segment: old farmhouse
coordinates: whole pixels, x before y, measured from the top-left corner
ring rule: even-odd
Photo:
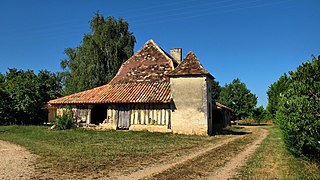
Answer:
[[[218,127],[214,127],[216,119],[212,116],[217,108],[216,103],[212,101],[211,94],[211,84],[213,77],[201,64],[193,52],[189,52],[182,62],[182,48],[175,48],[170,50],[170,55],[160,48],[153,40],[148,40],[143,47],[124,63],[123,63],[115,77],[107,84],[102,86],[49,101],[50,107],[56,107],[56,110],[51,110],[49,116],[53,117],[53,112],[60,116],[64,112],[66,105],[71,105],[74,114],[77,122],[83,126],[91,126],[102,129],[118,129],[141,130],[163,132],[170,132],[183,134],[212,135]],[[227,119],[218,126],[224,127],[230,120]]]

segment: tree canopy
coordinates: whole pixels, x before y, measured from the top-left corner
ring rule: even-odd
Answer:
[[[45,70],[40,71],[37,75],[31,70],[25,70],[10,69],[5,75],[0,75],[0,99],[1,97],[0,106],[0,124],[38,124],[42,122],[46,119],[47,115],[45,108],[46,103],[51,99],[59,97],[61,92],[61,87],[60,78],[55,74]]]
[[[233,80],[230,84],[226,84],[221,90],[220,96],[218,100],[218,102],[219,102],[233,109],[233,119],[236,120],[248,118],[252,113],[253,110],[257,103],[257,98],[255,94],[251,93],[251,91],[247,88],[245,84],[243,83],[242,83],[238,78]]]
[[[212,83],[212,99],[215,101],[219,99],[221,90],[221,86],[220,86],[218,81],[213,80]]]
[[[320,56],[317,58],[313,56],[312,61],[305,62],[294,71],[289,72],[290,77],[288,77],[289,81],[285,81],[287,88],[279,95],[278,106],[276,113],[276,121],[280,126],[284,135],[285,142],[290,151],[298,155],[302,155],[317,159],[320,159],[320,144],[319,146],[320,138]],[[283,83],[281,76],[277,83]]]
[[[74,48],[66,48],[65,51],[67,58],[61,61],[61,66],[63,70],[61,74],[63,78],[64,92],[65,95],[93,88],[105,84],[111,80],[117,72],[123,62],[133,55],[133,50],[136,40],[132,33],[128,29],[129,23],[120,18],[118,20],[112,17],[105,18],[101,15],[98,12],[92,19],[90,23],[91,33],[85,34],[82,40],[82,44],[78,47]]]
[[[287,89],[290,83],[290,79],[287,74],[285,74],[281,76],[278,81],[277,81],[270,86],[267,92],[268,98],[268,102],[267,109],[270,114],[271,114],[274,118],[276,113],[279,108],[279,101],[280,97]]]

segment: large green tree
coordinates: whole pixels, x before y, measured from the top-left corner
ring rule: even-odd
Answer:
[[[270,86],[267,92],[268,97],[268,101],[267,110],[272,116],[274,118],[277,111],[279,108],[279,101],[280,97],[287,89],[290,83],[290,79],[287,74],[285,74],[281,76],[278,81],[277,81]]]
[[[42,122],[46,119],[47,114],[45,108],[46,102],[59,96],[60,96],[61,90],[61,85],[59,77],[55,74],[45,70],[40,72],[36,74],[31,70],[26,70],[28,71],[14,69],[10,69],[5,75],[0,76],[0,94],[1,98],[0,107],[0,124],[38,124]]]
[[[97,13],[92,19],[90,23],[91,33],[85,34],[82,40],[82,44],[78,47],[74,48],[66,48],[65,51],[67,58],[61,61],[61,66],[63,70],[61,74],[63,78],[64,94],[70,94],[88,89],[105,84],[111,80],[117,72],[123,62],[133,55],[133,49],[136,41],[133,33],[128,30],[128,22],[121,19],[116,19],[112,17],[104,18],[101,14]]]
[[[230,84],[227,84],[223,87],[222,88],[218,102],[219,102],[233,109],[233,118],[234,120],[238,120],[247,118],[251,115],[253,110],[257,103],[257,98],[255,94],[251,93],[251,92],[246,86],[246,85],[237,78],[233,80]]]
[[[12,103],[11,105],[11,100],[8,93],[5,90],[5,75],[4,75],[0,73],[0,108],[0,125],[11,124],[12,124],[11,122],[12,118],[11,113],[12,110],[11,109]]]
[[[215,102],[216,101],[219,99],[221,90],[221,86],[220,86],[218,81],[213,80],[212,83],[212,98]]]
[[[276,119],[280,126],[284,135],[284,139],[289,150],[294,153],[300,155],[305,155],[319,160],[320,156],[320,56],[317,58],[313,56],[312,61],[305,62],[294,71],[289,72],[291,80],[286,90],[280,94],[278,108],[276,115]]]

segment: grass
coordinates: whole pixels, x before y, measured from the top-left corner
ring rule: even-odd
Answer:
[[[128,169],[138,169],[151,163],[160,163],[171,156],[177,156],[182,153],[189,151],[194,148],[198,148],[205,144],[223,139],[224,138],[179,135],[159,133],[138,132],[128,131],[102,131],[77,129],[61,131],[55,130],[49,130],[43,126],[0,126],[0,139],[8,141],[25,147],[33,153],[39,156],[36,168],[38,178],[45,178],[50,174],[49,178],[55,178],[54,174],[61,178],[64,175],[69,178],[76,177],[85,177],[88,175],[93,178],[103,176],[107,176],[110,172],[121,171]]]
[[[242,127],[236,126],[226,131],[227,132],[234,132],[231,134],[240,135],[246,135],[238,139],[233,141],[212,150],[192,160],[171,169],[165,171],[152,177],[151,179],[206,179],[207,174],[214,172],[218,168],[223,166],[234,157],[239,153],[243,151],[247,146],[249,144],[256,138],[256,134],[246,133],[247,129]]]
[[[263,141],[261,145],[256,152],[254,156],[248,161],[247,166],[241,169],[238,179],[320,179],[320,165],[314,162],[309,162],[300,158],[296,157],[289,153],[285,146],[281,132],[277,126],[272,126],[268,128],[270,133],[268,137]]]
[[[244,137],[212,151],[191,161],[157,175],[156,178],[162,179],[173,178],[203,178],[208,171],[213,171],[215,168],[223,166],[227,161],[240,152],[255,138],[254,134],[244,134],[245,129],[237,126],[224,131],[225,135],[213,137],[177,135],[173,134],[156,133],[125,131],[103,131],[76,129],[63,131],[53,130],[49,130],[43,126],[0,126],[0,139],[8,141],[25,147],[38,156],[36,164],[36,179],[59,178],[73,179],[74,178],[97,178],[108,175],[114,172],[126,173],[128,171],[134,171],[152,164],[160,164],[174,157],[187,154],[197,150],[206,144],[218,142],[234,135],[245,135]],[[269,130],[270,134],[262,143],[256,152],[248,162],[246,167],[241,169],[238,179],[320,179],[320,169],[319,164],[309,162],[293,156],[285,148],[280,130],[275,126],[263,126]]]

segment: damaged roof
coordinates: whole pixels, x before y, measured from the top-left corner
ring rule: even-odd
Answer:
[[[185,59],[171,72],[167,74],[169,75],[174,76],[178,76],[195,75],[207,75],[211,77],[212,78],[214,78],[201,64],[195,55],[191,50],[186,56]]]
[[[150,40],[145,43],[143,47],[125,62],[121,66],[116,75],[108,84],[84,91],[49,101],[48,103],[52,105],[79,104],[113,103],[170,103],[170,79],[169,74],[178,75],[208,75],[212,77],[209,72],[204,69],[196,57],[192,52],[189,52],[184,61],[180,64],[158,46],[153,40]]]
[[[166,103],[170,102],[170,89],[169,78],[165,73],[171,72],[177,64],[177,62],[160,48],[153,40],[150,40],[145,43],[143,47],[125,62],[122,65],[116,75],[108,84],[95,88],[70,95],[49,101],[49,104],[53,104],[57,105],[64,104],[84,104],[107,103]]]
[[[177,63],[177,62],[160,48],[153,40],[149,40],[149,41],[145,43],[143,47],[125,62],[123,63],[115,77],[110,81],[110,84],[124,83],[141,82],[169,82],[169,77],[165,75],[172,71]]]
[[[109,103],[170,103],[170,82],[160,82],[156,83],[148,82],[143,83],[136,83],[114,84],[109,84],[105,85],[85,91],[73,94],[63,97],[49,101],[49,104],[55,105],[64,104],[86,104]]]

